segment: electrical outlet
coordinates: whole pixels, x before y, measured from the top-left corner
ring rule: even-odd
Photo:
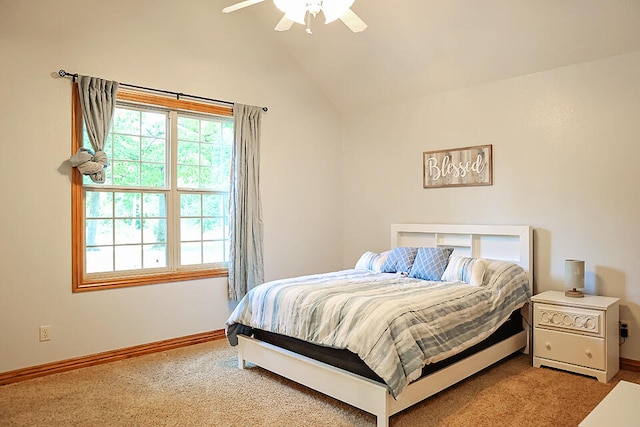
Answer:
[[[39,331],[39,338],[40,342],[47,341],[51,340],[51,326],[49,325],[43,325],[45,326],[40,326]]]
[[[630,322],[626,320],[620,320],[620,329],[626,329],[627,334],[626,336],[627,338],[630,337]]]

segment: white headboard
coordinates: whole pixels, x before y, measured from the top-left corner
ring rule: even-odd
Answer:
[[[527,272],[532,293],[533,293],[533,247],[532,228],[528,226],[496,225],[469,225],[447,224],[391,224],[391,247],[405,246],[426,247],[446,246],[454,248],[454,254],[460,256],[484,258],[510,261],[518,264]]]

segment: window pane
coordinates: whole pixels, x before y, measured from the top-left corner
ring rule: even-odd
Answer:
[[[106,186],[113,185],[113,168],[112,168],[110,160],[109,159],[109,164],[107,168],[104,169],[105,178],[105,182],[101,186]]]
[[[141,225],[140,220],[134,219],[114,219],[115,231],[115,244],[141,243]]]
[[[167,223],[165,219],[144,219],[143,222],[143,243],[166,243],[167,229]]]
[[[165,187],[165,164],[149,163],[141,163],[141,185],[145,187]]]
[[[181,259],[182,265],[188,265],[200,263],[217,263],[227,261],[228,247],[227,218],[225,207],[228,194],[203,194],[181,194]],[[197,261],[197,257],[202,257],[201,261]],[[186,244],[187,240],[194,244]]]
[[[140,133],[140,112],[136,110],[128,109],[120,107],[116,107],[112,122],[113,124],[113,132],[119,133],[139,135]]]
[[[226,216],[225,205],[225,201],[229,198],[228,194],[206,194],[202,196],[203,204],[203,216]]]
[[[216,263],[225,262],[224,243],[222,242],[203,242],[203,263]]]
[[[168,113],[149,111],[142,111],[132,108],[117,107],[112,124],[112,128],[107,137],[105,149],[110,165],[105,171],[105,182],[103,186],[114,185],[118,186],[135,187],[141,186],[167,188],[167,182],[167,133]],[[89,186],[93,183],[86,176],[82,181]],[[87,142],[89,148],[88,138],[84,138]]]
[[[150,193],[144,193],[143,196],[143,217],[166,217],[166,198],[164,194]]]
[[[167,266],[167,250],[166,245],[159,245],[144,245],[143,250],[143,268],[161,268]]]
[[[194,118],[178,117],[178,140],[196,141],[195,142],[199,141],[199,120]]]
[[[202,263],[201,244],[200,242],[195,242],[191,243],[181,243],[181,265],[189,265],[200,264]]]
[[[146,162],[165,163],[166,161],[166,139],[146,138],[141,138],[141,160]]]
[[[177,179],[179,187],[184,188],[198,188],[199,182],[199,168],[196,166],[178,166],[178,175]]]
[[[224,190],[228,188],[230,184],[231,153],[230,147],[216,146],[214,152],[214,163],[216,166],[215,170],[214,181],[217,187],[224,187]]]
[[[110,218],[113,214],[113,208],[112,197],[113,193],[109,192],[102,192],[86,191],[86,218]]]
[[[219,145],[214,145],[213,148],[211,155],[211,159],[213,164],[223,166],[224,164],[224,147],[218,144]]]
[[[197,165],[199,160],[199,143],[185,142],[180,141],[178,145],[178,158],[177,160],[178,164]]]
[[[181,226],[180,229],[180,241],[189,241],[202,240],[201,218],[182,218],[180,221]]]
[[[113,137],[113,159],[124,160],[133,160],[137,161],[140,160],[140,138],[137,136],[114,134]]]
[[[203,240],[221,240],[225,238],[224,219],[220,218],[203,218]]]
[[[142,112],[141,135],[155,138],[159,138],[166,139],[166,114],[157,112]]]
[[[201,142],[220,142],[222,137],[222,126],[220,122],[215,121],[210,121],[202,120],[202,133]]]
[[[140,203],[141,197],[141,193],[117,192],[115,194],[115,217],[128,218],[136,218],[140,216],[141,208]]]
[[[178,185],[183,188],[202,188],[220,190],[226,190],[230,182],[229,174],[233,136],[233,122],[229,120],[217,120],[197,119],[190,117],[179,116],[178,120],[180,124],[178,147]],[[187,166],[201,166],[199,169]],[[225,131],[227,135],[225,141]]]
[[[142,269],[142,249],[140,245],[129,245],[127,246],[115,246],[115,271]]]
[[[180,215],[183,217],[188,217],[201,216],[201,194],[183,194],[180,198]]]
[[[214,188],[215,184],[213,177],[213,171],[211,167],[201,167],[200,170],[200,177],[199,188]]]
[[[95,247],[87,248],[85,252],[86,273],[91,273],[108,272],[113,271],[113,246],[106,246],[104,247]]]
[[[213,165],[214,155],[214,145],[208,144],[201,144],[200,149],[200,165],[205,166],[209,166]]]
[[[113,161],[113,184],[120,186],[140,186],[140,165],[139,163],[123,161]]]
[[[105,245],[109,245],[113,244],[113,221],[101,219],[99,220],[87,220],[86,223],[85,237],[87,246]]]

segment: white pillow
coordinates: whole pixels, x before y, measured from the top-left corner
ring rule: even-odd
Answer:
[[[380,254],[369,251],[363,253],[355,265],[355,269],[362,270],[367,270],[376,273],[381,273],[381,268],[384,263],[390,252],[391,251],[386,251]]]
[[[466,283],[474,286],[478,286],[482,285],[484,274],[487,267],[487,263],[485,260],[478,258],[474,258],[451,256],[448,264],[441,278],[442,281],[456,281]]]

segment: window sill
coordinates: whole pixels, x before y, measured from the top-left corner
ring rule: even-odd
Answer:
[[[72,290],[74,293],[81,292],[120,288],[184,281],[204,279],[207,278],[224,277],[228,277],[228,268],[221,269],[213,269],[165,273],[108,279],[90,280],[74,280]]]

